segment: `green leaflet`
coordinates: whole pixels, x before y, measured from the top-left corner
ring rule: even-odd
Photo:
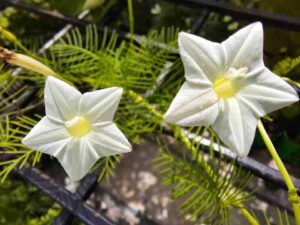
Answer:
[[[283,76],[285,76],[298,66],[300,63],[300,56],[299,56],[295,58],[293,58],[287,57],[287,58],[283,60],[276,64],[273,70],[274,73]]]

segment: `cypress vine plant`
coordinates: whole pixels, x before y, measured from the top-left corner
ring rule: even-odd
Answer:
[[[168,109],[174,97],[184,81],[184,69],[187,69],[189,62],[182,62],[178,54],[178,45],[177,41],[179,30],[173,27],[165,28],[159,31],[152,30],[142,39],[135,39],[134,34],[133,2],[128,1],[130,28],[130,41],[121,41],[115,33],[109,34],[107,30],[100,33],[94,26],[87,26],[85,32],[74,29],[67,35],[52,46],[41,56],[36,56],[34,52],[23,46],[20,40],[7,31],[5,37],[16,44],[16,48],[12,51],[2,48],[0,54],[3,61],[12,65],[8,66],[1,65],[0,72],[0,107],[1,119],[0,128],[1,166],[0,178],[3,183],[14,168],[21,168],[28,164],[34,166],[38,163],[42,163],[41,156],[38,146],[31,148],[27,147],[28,143],[22,141],[43,116],[44,101],[43,94],[45,83],[53,76],[67,87],[78,88],[81,92],[101,90],[112,87],[122,87],[124,91],[114,118],[117,127],[121,130],[131,143],[137,143],[144,137],[156,137],[156,142],[160,148],[160,152],[154,164],[158,172],[164,176],[163,184],[172,186],[171,196],[175,199],[183,199],[180,208],[182,212],[190,215],[191,220],[196,224],[232,224],[231,209],[236,207],[248,219],[250,224],[260,224],[255,215],[249,212],[244,206],[255,197],[255,193],[250,193],[245,190],[251,179],[251,174],[236,166],[233,161],[227,162],[223,159],[221,146],[223,142],[228,143],[213,130],[209,123],[202,126],[193,123],[189,123],[189,128],[183,128],[177,125],[184,125],[182,115],[180,115],[181,122],[176,123],[176,114],[168,125],[164,121],[164,114]],[[259,129],[272,155],[277,163],[288,185],[295,212],[296,224],[299,225],[299,199],[295,193],[295,189],[266,133],[260,121]],[[122,160],[122,154],[103,157],[97,161],[93,168],[101,167],[102,171],[99,177],[99,183],[105,176],[109,177],[118,163]],[[273,71],[292,84],[300,86],[298,82],[283,77],[300,63],[299,58],[292,59],[288,58],[277,65]],[[285,212],[277,211],[279,224],[291,224]],[[210,147],[206,154],[200,140],[205,137],[210,137]],[[25,102],[29,89],[34,94],[34,98],[29,103]],[[16,65],[25,68],[16,75],[12,72]],[[171,134],[174,141],[172,145],[167,141],[166,134]],[[245,75],[248,71],[241,71],[237,69],[231,73],[239,72]],[[220,154],[216,155],[213,149],[217,146]],[[265,215],[266,223],[270,225],[270,219]],[[58,149],[47,149],[47,153],[54,151]],[[83,122],[79,119],[74,122]],[[193,134],[192,138],[187,134]]]

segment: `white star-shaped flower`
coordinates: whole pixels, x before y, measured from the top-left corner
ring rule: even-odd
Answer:
[[[122,94],[122,88],[115,87],[82,94],[74,88],[62,81],[49,75],[46,82],[44,96],[46,116],[42,118],[40,122],[34,126],[27,136],[23,139],[22,143],[31,148],[56,157],[72,180],[76,181],[85,176],[97,160],[102,157],[131,151],[131,145],[123,134],[112,121]]]
[[[257,124],[259,118],[271,112],[298,101],[298,96],[294,89],[283,80],[265,67],[263,60],[263,33],[262,24],[258,22],[250,25],[240,30],[223,42],[217,43],[206,40],[200,37],[182,32],[179,35],[179,48],[185,70],[185,75],[186,81],[173,101],[165,116],[165,121],[169,123],[185,126],[192,126],[211,125],[225,144],[239,156],[244,157],[248,155],[254,138]]]

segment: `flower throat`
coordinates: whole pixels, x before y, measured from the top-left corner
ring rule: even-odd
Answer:
[[[69,133],[74,137],[80,137],[84,136],[89,133],[90,129],[90,124],[88,120],[81,116],[77,116],[72,119],[66,122],[65,121],[65,125]]]
[[[236,81],[239,78],[245,76],[245,73],[246,75],[248,69],[245,67],[238,69],[231,67],[224,75],[214,81],[213,86],[215,92],[219,97],[223,99],[227,99],[235,96],[237,92],[238,92],[240,88]]]

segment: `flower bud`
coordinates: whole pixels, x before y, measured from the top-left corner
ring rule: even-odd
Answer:
[[[18,41],[17,37],[12,33],[9,31],[5,29],[0,26],[0,32],[6,40],[7,40],[14,43]]]
[[[0,47],[0,58],[10,64],[18,66],[35,72],[42,74],[46,76],[53,75],[51,76],[56,76],[56,73],[48,67],[40,62],[30,57],[25,55],[12,52],[7,49]]]

